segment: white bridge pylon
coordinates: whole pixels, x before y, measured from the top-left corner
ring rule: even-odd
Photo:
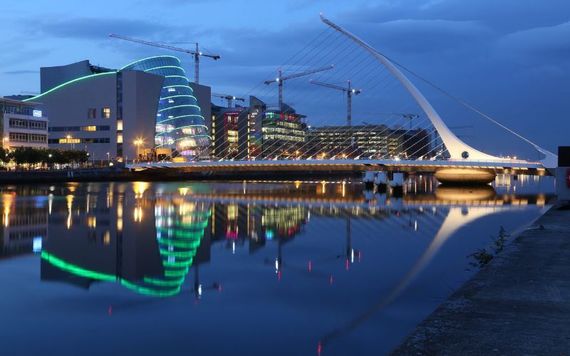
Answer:
[[[465,143],[454,134],[452,132],[443,121],[437,112],[424,96],[404,74],[386,57],[362,40],[353,34],[349,32],[327,19],[322,14],[320,15],[322,22],[344,35],[353,41],[368,52],[387,68],[390,73],[400,82],[422,109],[425,113],[441,138],[452,160],[482,161],[509,162],[513,159],[494,156],[480,151]],[[540,161],[545,168],[555,168],[557,165],[557,156],[533,143],[525,138],[509,130],[511,132],[532,145],[536,150],[545,155],[544,159]]]

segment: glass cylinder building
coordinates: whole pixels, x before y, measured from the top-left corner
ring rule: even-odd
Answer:
[[[155,143],[157,148],[173,148],[181,155],[190,158],[199,156],[207,151],[210,144],[210,140],[204,118],[185,73],[177,57],[163,55],[146,58],[136,61],[125,66],[120,70],[137,70],[164,76],[164,81],[159,101],[158,110],[156,116],[156,130]]]

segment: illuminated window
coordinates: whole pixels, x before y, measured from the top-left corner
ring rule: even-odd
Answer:
[[[123,143],[123,135],[122,133],[118,133],[117,136],[117,143]]]
[[[74,144],[79,143],[82,141],[78,138],[60,138],[58,142],[60,144]]]
[[[117,131],[123,131],[123,120],[117,120]]]
[[[111,109],[109,107],[105,107],[103,108],[102,109],[102,118],[109,119],[111,116]]]
[[[88,131],[90,132],[97,131],[97,126],[91,125],[90,126],[86,126],[82,127],[82,131]]]

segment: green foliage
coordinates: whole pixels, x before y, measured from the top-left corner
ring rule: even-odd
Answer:
[[[28,164],[36,164],[41,163],[49,165],[56,164],[69,164],[73,163],[80,164],[88,161],[88,154],[86,151],[76,150],[66,150],[44,149],[25,147],[16,148],[6,155],[6,151],[2,149],[0,151],[0,159],[6,162],[13,160],[17,165]]]

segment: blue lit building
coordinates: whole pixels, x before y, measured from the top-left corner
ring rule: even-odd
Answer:
[[[136,61],[122,68],[121,71],[126,70],[142,71],[164,77],[156,118],[156,127],[155,144],[157,148],[164,148],[175,149],[180,155],[188,157],[206,156],[210,143],[207,127],[196,98],[178,58],[171,56],[155,56]]]

